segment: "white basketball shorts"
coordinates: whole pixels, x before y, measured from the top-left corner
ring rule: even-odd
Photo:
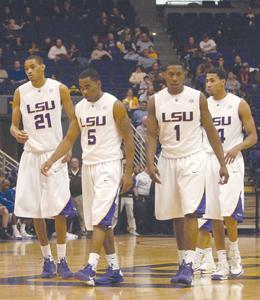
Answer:
[[[242,154],[240,153],[232,164],[228,164],[227,166],[229,174],[229,179],[227,184],[223,185],[217,184],[220,178],[219,173],[219,164],[217,159],[214,154],[208,153],[207,156],[206,184],[206,210],[205,214],[202,218],[211,219],[221,220],[227,216],[232,216],[239,221],[242,221],[244,204],[244,162]]]
[[[42,164],[52,155],[53,151],[49,152],[41,153],[30,152],[24,151],[21,158],[19,167],[17,183],[16,189],[15,206],[14,212],[16,216],[28,218],[50,218],[59,215],[68,202],[70,197],[69,182],[67,164],[63,164],[60,160],[55,163],[50,170],[48,176],[42,175],[40,169]]]
[[[93,226],[101,224],[106,228],[112,227],[112,219],[114,214],[115,208],[115,204],[117,204],[121,178],[122,176],[122,164],[121,160],[116,160],[107,162],[91,165],[82,165],[82,185],[83,205],[84,217],[85,223],[87,230],[93,230]]]
[[[161,184],[156,184],[155,193],[155,215],[158,220],[165,220],[175,218],[182,218],[184,215],[196,212],[198,208],[201,208],[200,214],[204,214],[204,208],[200,206],[200,205],[204,199],[205,181],[206,155],[204,151],[201,151],[186,157],[174,159],[171,159],[160,156],[158,163],[158,167],[160,174]]]

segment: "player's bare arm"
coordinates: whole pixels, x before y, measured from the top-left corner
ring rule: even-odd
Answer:
[[[159,170],[157,168],[154,163],[154,157],[156,152],[158,131],[159,128],[155,113],[155,100],[153,96],[149,101],[148,104],[148,108],[147,129],[146,151],[147,166],[149,174],[152,180],[157,183],[161,183],[159,178],[160,178]]]
[[[239,105],[239,115],[243,125],[243,127],[247,135],[243,142],[235,146],[226,153],[225,158],[225,162],[228,164],[233,163],[235,159],[239,152],[245,149],[252,147],[257,141],[257,134],[254,121],[251,112],[251,110],[248,104],[245,100],[241,100],[240,104]]]
[[[25,143],[28,139],[29,138],[28,134],[24,131],[19,129],[20,122],[21,118],[20,105],[20,96],[19,89],[16,89],[13,100],[12,109],[12,122],[10,130],[11,135],[20,143]]]
[[[218,134],[217,131],[214,126],[213,123],[210,112],[209,113],[207,101],[204,95],[202,94],[201,93],[200,99],[200,103],[201,123],[205,130],[210,144],[213,150],[216,155],[220,165],[220,170],[219,172],[221,180],[220,183],[223,184],[227,183],[229,177],[227,168],[225,163],[224,154],[221,142]]]
[[[63,84],[60,85],[60,89],[61,101],[63,106],[66,114],[69,120],[70,124],[69,126],[74,122],[78,123],[74,112],[74,108],[68,88]],[[71,160],[72,154],[72,149],[70,149],[65,155],[63,158],[62,162],[65,163]]]
[[[127,191],[131,188],[132,184],[133,165],[134,159],[134,139],[132,130],[129,118],[126,111],[125,107],[123,103],[117,100],[114,104],[113,109],[113,113],[115,122],[118,130],[123,140],[125,148],[126,163],[124,173],[122,179],[122,185],[121,189],[122,193],[126,192]]]

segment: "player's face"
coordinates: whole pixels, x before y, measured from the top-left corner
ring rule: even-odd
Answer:
[[[184,78],[185,80],[185,75],[183,67],[178,65],[171,65],[173,66],[168,66],[164,73],[164,76],[163,76],[166,82],[168,89],[170,93],[178,93],[182,90],[183,86]]]
[[[79,85],[82,95],[89,101],[96,101],[99,94],[100,94],[101,88],[101,84],[99,80],[98,81],[90,80],[92,79],[88,77],[86,78],[79,79]]]
[[[44,74],[45,66],[44,64],[40,64],[36,59],[28,59],[30,60],[26,60],[24,66],[25,72],[29,80],[33,82],[40,80],[43,78],[44,78]]]
[[[214,96],[218,94],[220,92],[222,92],[225,87],[225,80],[219,78],[217,74],[207,74],[206,77],[206,89],[209,94],[209,95]]]

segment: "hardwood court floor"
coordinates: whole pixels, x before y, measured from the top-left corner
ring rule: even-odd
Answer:
[[[194,286],[190,288],[176,288],[169,284],[169,280],[176,269],[176,244],[174,238],[166,237],[146,237],[116,236],[117,250],[120,254],[120,261],[125,277],[124,283],[113,287],[87,287],[82,283],[76,280],[63,280],[58,278],[50,279],[41,279],[39,275],[41,270],[41,263],[39,247],[37,241],[11,242],[0,242],[0,299],[37,300],[63,300],[67,299],[78,300],[128,300],[135,299],[139,300],[146,299],[152,300],[157,299],[168,299],[223,300],[260,299],[260,237],[240,237],[240,246],[245,272],[243,276],[238,279],[221,282],[211,282],[209,277],[195,277]],[[89,240],[68,241],[69,264],[73,271],[77,271],[86,262]],[[100,273],[106,267],[105,260],[102,256],[99,268]],[[52,244],[54,255],[55,251],[54,243]]]

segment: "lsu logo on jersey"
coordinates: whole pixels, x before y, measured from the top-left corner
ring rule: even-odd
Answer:
[[[51,102],[46,101],[40,102],[33,104],[28,104],[27,107],[26,105],[28,114],[34,113],[37,112],[47,111],[55,109],[55,101],[53,100],[49,101]]]
[[[214,126],[226,126],[231,124],[231,116],[224,116],[222,117],[212,117],[213,122]]]
[[[106,116],[90,116],[92,117],[80,118],[80,122],[82,127],[87,127],[102,126],[106,125]]]
[[[183,122],[193,121],[193,112],[173,112],[169,114],[167,113],[162,113],[162,122],[176,122],[185,121]]]

